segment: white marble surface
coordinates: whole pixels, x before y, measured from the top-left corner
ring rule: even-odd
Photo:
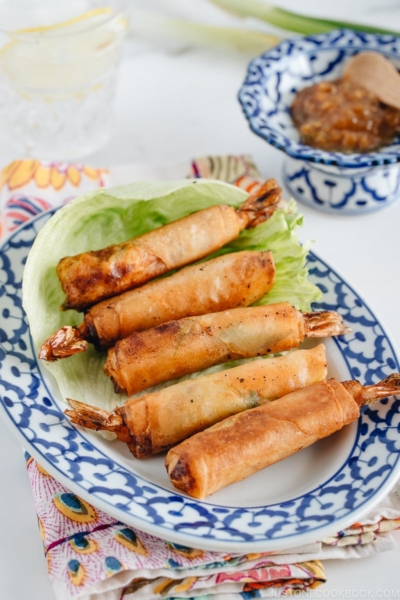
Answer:
[[[106,148],[87,158],[86,162],[98,166],[184,159],[205,154],[232,153],[251,153],[264,175],[280,178],[283,155],[250,133],[235,96],[245,73],[248,56],[199,50],[171,54],[135,44],[131,48],[122,65],[117,101],[117,123],[115,135]],[[362,217],[329,216],[304,208],[305,224],[300,234],[301,240],[314,239],[316,252],[354,286],[376,312],[396,344],[400,345],[399,293],[400,201],[383,211]],[[0,600],[55,600],[48,580],[43,552],[21,449],[4,423],[0,421]],[[326,561],[328,584],[320,589],[320,597],[398,597],[400,585],[399,569],[400,548],[392,552],[356,561]],[[0,151],[1,164],[13,158],[3,147]],[[394,536],[400,543],[400,532]]]

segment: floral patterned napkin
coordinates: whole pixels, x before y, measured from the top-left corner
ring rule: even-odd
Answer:
[[[268,597],[279,592],[283,595],[294,591],[314,588],[327,581],[321,559],[360,557],[396,547],[389,532],[400,527],[400,483],[366,519],[325,540],[299,548],[277,553],[237,554],[204,551],[180,546],[133,529],[98,510],[63,487],[32,458],[27,455],[27,466],[50,578],[58,600],[77,598],[84,600],[119,600],[126,597],[135,600],[174,598],[207,598],[212,596],[213,600],[245,600],[255,597]],[[131,179],[146,178],[165,179],[168,174],[173,178],[189,176],[216,178],[233,183],[249,191],[255,190],[260,181],[259,173],[248,156],[218,156],[201,158],[177,165],[117,167],[108,170],[91,168],[74,164],[46,163],[35,160],[17,160],[3,169],[0,176],[0,239],[40,212],[65,203],[76,196],[99,187],[127,183]]]

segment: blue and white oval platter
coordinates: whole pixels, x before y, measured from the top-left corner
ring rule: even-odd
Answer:
[[[334,435],[271,467],[200,502],[179,493],[169,483],[161,456],[141,461],[135,460],[121,442],[112,442],[73,426],[63,415],[66,406],[49,374],[38,365],[21,302],[22,274],[27,255],[37,233],[52,214],[43,213],[14,232],[0,250],[0,378],[1,412],[24,448],[32,454],[44,468],[74,493],[123,522],[152,534],[188,546],[228,552],[269,551],[292,547],[323,539],[356,521],[386,494],[400,474],[400,400],[395,398],[383,401],[363,410],[360,420]],[[373,313],[352,288],[333,270],[312,253],[309,257],[310,278],[323,290],[323,301],[313,308],[338,310],[352,329],[352,333],[334,341],[326,340],[331,374],[343,380],[355,378],[366,384],[374,383],[400,368],[392,344]]]

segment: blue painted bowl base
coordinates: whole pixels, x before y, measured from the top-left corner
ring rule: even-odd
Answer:
[[[352,215],[360,215],[381,209],[400,197],[400,166],[396,164],[377,169],[354,172],[347,170],[335,173],[322,170],[320,165],[314,166],[308,162],[292,159],[286,159],[283,171],[284,182],[292,196],[301,203],[321,211],[335,214]]]

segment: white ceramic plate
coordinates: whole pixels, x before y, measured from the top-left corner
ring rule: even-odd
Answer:
[[[17,230],[2,247],[0,253],[0,411],[24,447],[57,479],[73,492],[126,524],[180,544],[212,550],[236,552],[269,551],[297,546],[324,538],[356,521],[385,495],[400,474],[400,400],[393,398],[364,409],[360,420],[328,438],[275,465],[200,502],[179,493],[170,485],[164,466],[164,457],[160,456],[140,461],[136,460],[121,442],[108,442],[96,435],[74,427],[62,414],[66,406],[48,372],[41,370],[36,359],[21,301],[22,274],[27,255],[37,233],[53,213],[49,212],[40,215]],[[310,279],[322,288],[324,301],[313,308],[338,310],[352,329],[352,333],[339,339],[326,341],[331,375],[343,380],[355,378],[366,384],[375,382],[400,368],[392,344],[374,315],[351,287],[315,255],[309,254]]]

